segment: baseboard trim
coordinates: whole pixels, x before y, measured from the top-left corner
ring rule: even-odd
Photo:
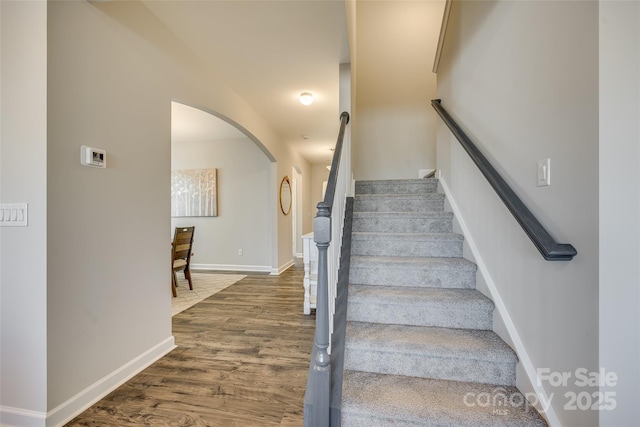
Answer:
[[[254,272],[265,272],[270,273],[272,270],[271,266],[263,265],[237,265],[215,264],[191,264],[190,269],[195,272],[200,271],[221,271]]]
[[[46,422],[46,427],[55,427],[63,425],[90,407],[105,396],[171,351],[176,348],[173,335],[138,356],[127,363],[88,387],[47,413]]]
[[[45,427],[47,414],[43,412],[28,410],[7,406],[0,406],[0,426],[7,427]]]
[[[489,272],[488,268],[481,255],[469,229],[456,202],[454,197],[449,188],[444,177],[440,176],[439,181],[458,223],[462,231],[466,242],[475,259],[478,270],[482,276],[489,290],[492,299],[502,319],[512,341],[519,359],[530,383],[538,397],[538,401],[551,402],[550,397],[541,385],[542,383],[538,378],[536,368],[530,358],[505,305]],[[561,426],[561,423],[553,407],[550,404],[544,415],[551,427]],[[541,408],[537,409],[542,412]]]
[[[277,269],[272,269],[270,274],[273,275],[279,275],[286,270],[294,265],[294,260],[292,259],[288,261],[288,262],[281,266]]]

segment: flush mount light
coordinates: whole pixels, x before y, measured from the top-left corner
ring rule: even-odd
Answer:
[[[314,99],[312,94],[308,92],[304,92],[300,94],[299,99],[300,103],[306,106],[310,105],[313,103]]]

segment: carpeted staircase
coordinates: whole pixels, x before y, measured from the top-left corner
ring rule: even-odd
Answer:
[[[517,357],[511,348],[492,331],[494,303],[475,289],[476,266],[462,257],[463,236],[452,232],[453,214],[444,211],[444,195],[437,192],[437,179],[373,181],[357,181],[353,218],[342,402],[342,426],[546,426],[545,422],[514,386]]]

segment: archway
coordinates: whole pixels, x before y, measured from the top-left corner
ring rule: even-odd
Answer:
[[[227,118],[204,108],[195,107],[175,100],[172,104],[172,122],[171,165],[173,173],[190,170],[215,170],[215,191],[217,206],[216,215],[201,216],[172,212],[171,228],[192,225],[196,226],[192,264],[194,270],[217,270],[255,272],[270,272],[273,268],[272,264],[273,254],[277,252],[277,236],[272,233],[272,226],[275,215],[271,202],[275,196],[275,190],[272,185],[275,159],[265,147],[245,129]]]

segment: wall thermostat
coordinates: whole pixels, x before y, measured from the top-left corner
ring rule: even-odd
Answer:
[[[101,149],[94,148],[82,145],[81,148],[81,164],[87,166],[102,168],[106,168],[106,151]]]

